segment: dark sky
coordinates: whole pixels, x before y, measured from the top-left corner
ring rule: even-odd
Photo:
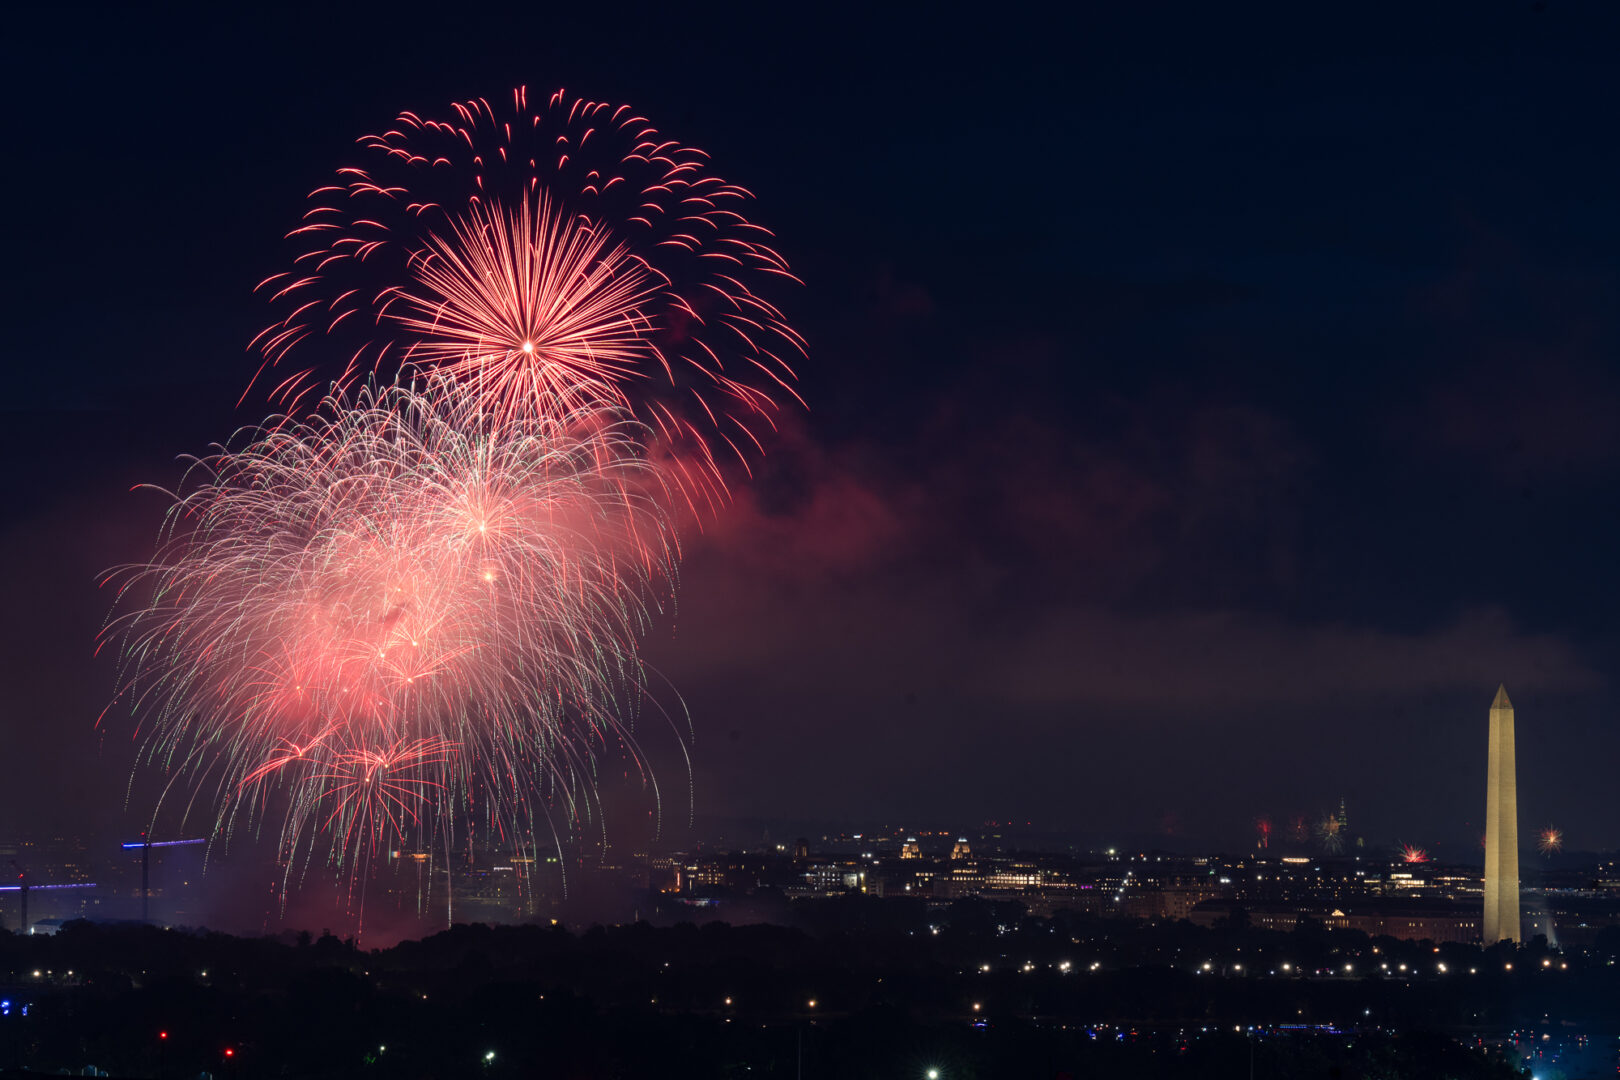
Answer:
[[[647,651],[693,713],[696,807],[701,816],[957,822],[1015,818],[1088,831],[1243,844],[1256,814],[1320,813],[1343,797],[1372,839],[1470,849],[1483,811],[1486,707],[1503,679],[1518,706],[1522,825],[1560,824],[1575,848],[1620,845],[1614,778],[1620,473],[1620,156],[1614,4],[1476,2],[1422,6],[1074,5],[1061,17],[988,4],[957,20],[941,5],[839,15],[763,4],[746,16],[682,3],[639,14],[611,5],[367,5],[352,12],[36,13],[8,26],[6,377],[0,424],[0,586],[8,602],[0,646],[0,834],[139,828],[123,800],[133,752],[126,713],[92,727],[114,684],[114,663],[91,652],[109,601],[96,572],[147,555],[160,501],[129,486],[174,480],[174,459],[261,417],[263,404],[235,405],[251,369],[244,347],[268,316],[251,286],[277,269],[305,196],[394,113],[526,85],[630,102],[760,196],[755,211],[807,282],[788,310],[811,344],[799,414],[733,508],[687,542],[679,615],[654,631]],[[664,776],[679,806],[686,778],[668,746]]]

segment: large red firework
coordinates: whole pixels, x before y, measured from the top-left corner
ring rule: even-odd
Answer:
[[[531,794],[548,786],[571,822],[592,801],[596,753],[611,743],[635,753],[630,726],[645,697],[638,641],[675,561],[658,472],[641,454],[639,425],[596,411],[476,426],[406,387],[329,399],[311,420],[273,422],[236,448],[199,460],[172,510],[165,543],[151,562],[128,570],[121,591],[129,605],[106,631],[122,645],[128,692],[144,720],[149,755],[197,786],[211,784],[221,834],[281,807],[287,853],[324,834],[336,863],[361,863],[385,836],[448,837],[456,806],[479,805],[489,826],[523,844],[544,812]]]
[[[459,102],[439,118],[403,112],[386,131],[359,139],[359,158],[311,194],[304,222],[289,235],[297,248],[290,268],[260,283],[280,314],[254,341],[276,400],[293,403],[324,382],[408,369],[441,377],[438,392],[458,391],[469,409],[497,418],[589,407],[627,408],[655,433],[689,500],[713,503],[724,494],[718,450],[743,462],[761,449],[783,399],[795,399],[793,361],[804,347],[771,297],[779,284],[797,281],[766,230],[744,216],[753,196],[711,172],[706,154],[663,135],[633,109],[553,93],[535,107],[521,87],[508,100]],[[305,344],[325,339],[319,353]]]

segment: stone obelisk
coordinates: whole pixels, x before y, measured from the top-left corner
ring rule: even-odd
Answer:
[[[1516,943],[1521,941],[1518,862],[1514,709],[1503,685],[1498,692],[1490,708],[1484,885],[1483,942],[1487,947],[1505,939]]]

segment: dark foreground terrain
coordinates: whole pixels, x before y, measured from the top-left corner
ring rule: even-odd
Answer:
[[[1229,926],[1024,917],[1016,910],[966,900],[941,913],[908,901],[853,898],[796,905],[793,926],[626,926],[573,932],[558,926],[463,927],[384,950],[365,951],[329,935],[256,938],[71,922],[53,937],[0,935],[0,1068],[140,1077],[393,1077],[718,1078],[741,1077],[990,1080],[994,1078],[1446,1078],[1615,1076],[1620,1025],[1620,934],[1608,934],[1589,952],[1565,955],[1537,943],[1515,950],[1404,942],[1309,926],[1287,935]]]

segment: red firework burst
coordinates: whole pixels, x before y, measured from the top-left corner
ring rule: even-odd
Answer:
[[[612,742],[631,748],[630,724],[646,703],[639,640],[675,559],[674,541],[663,514],[660,475],[638,451],[639,427],[592,414],[466,428],[438,402],[400,386],[327,401],[312,421],[274,423],[235,449],[198,461],[174,508],[165,542],[151,562],[120,574],[127,606],[105,631],[122,645],[128,694],[144,714],[148,754],[196,778],[217,780],[219,832],[254,823],[283,803],[286,854],[320,833],[330,840],[333,862],[363,862],[383,835],[418,827],[424,803],[432,807],[425,832],[448,830],[454,806],[479,805],[501,833],[524,835],[537,817],[533,794],[544,784],[569,804],[592,799],[593,756]]]
[[[297,366],[278,375],[274,397],[293,404],[323,381],[403,368],[438,377],[486,415],[499,416],[578,407],[625,406],[656,432],[690,499],[723,496],[716,447],[746,462],[775,424],[779,398],[795,399],[793,359],[804,354],[803,342],[768,296],[776,283],[797,282],[767,231],[743,216],[753,195],[710,171],[707,154],[667,138],[631,108],[553,94],[536,109],[520,87],[499,107],[484,99],[455,104],[441,119],[403,112],[387,131],[360,139],[361,160],[312,193],[303,224],[289,235],[298,247],[291,268],[260,283],[280,314],[253,342],[267,365],[288,363],[307,339],[321,336],[348,364],[335,372]]]

